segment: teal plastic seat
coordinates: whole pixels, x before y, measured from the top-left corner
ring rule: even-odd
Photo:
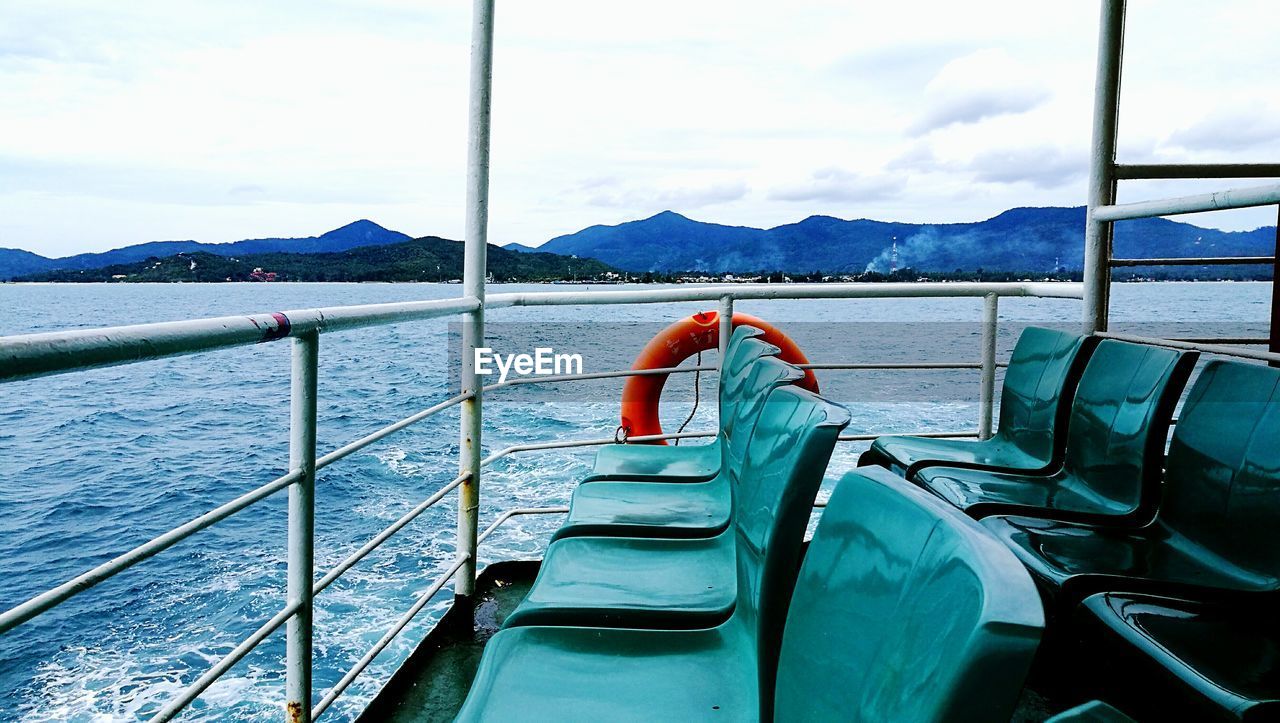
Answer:
[[[584,536],[615,536],[693,538],[710,537],[724,530],[730,522],[732,502],[727,480],[718,477],[707,482],[673,485],[624,481],[604,481],[580,485],[573,491],[569,513],[563,525],[553,535],[553,540]]]
[[[1009,721],[1042,633],[1044,616],[1039,597],[1027,573],[1012,555],[972,520],[883,469],[869,468],[845,475],[834,492],[807,553],[791,604],[778,665],[774,721],[862,720],[875,721]]]
[[[665,484],[652,481],[596,481],[581,483],[573,492],[568,518],[552,539],[586,536],[675,537],[711,537],[725,530],[730,522],[732,506],[730,469],[740,468],[747,446],[771,391],[780,386],[794,383],[803,378],[803,371],[772,356],[755,357],[742,375],[741,389],[735,392],[740,398],[730,411],[732,418],[726,421],[723,443],[716,445],[722,456],[721,473],[706,482],[684,482]],[[761,345],[757,340],[747,339],[741,346]]]
[[[1087,598],[1072,621],[1074,634],[1090,658],[1097,686],[1140,720],[1249,721],[1280,721],[1280,626],[1276,614],[1276,596],[1257,597],[1255,604],[1195,601],[1135,593],[1100,593]]]
[[[1168,429],[1177,402],[1199,354],[1105,339],[1098,344],[1083,373],[1071,407],[1064,462],[1051,474],[1009,473],[938,466],[923,468],[913,476],[916,482],[977,518],[1003,513],[1117,525],[1151,518],[1159,498],[1159,487]]]
[[[505,627],[525,625],[585,625],[605,627],[656,628],[674,629],[711,627],[725,621],[733,611],[736,597],[733,533],[728,531],[708,539],[678,539],[614,537],[577,537],[559,540],[550,545],[536,579],[525,600],[506,618]]]
[[[1014,557],[970,519],[884,470],[872,469],[844,477],[829,501],[796,579],[797,548],[776,549],[764,525],[749,522],[738,529],[738,601],[731,619],[712,629],[671,631],[561,627],[509,627],[490,639],[459,720],[662,721],[935,720],[1008,721],[1040,637],[1043,616],[1033,583]],[[774,477],[744,503],[749,518],[760,522],[786,486]]]
[[[749,633],[737,621],[710,629],[678,631],[611,629],[572,627],[527,627],[501,630],[489,640],[467,698],[455,721],[556,721],[572,723],[679,721],[760,721],[757,665]]]
[[[573,537],[556,540],[549,547],[529,595],[506,620],[505,627],[532,625],[577,625],[667,629],[708,627],[728,620],[738,599],[739,577],[755,578],[757,571],[743,568],[743,560],[762,565],[771,563],[754,549],[770,549],[775,556],[794,552],[789,562],[796,563],[810,512],[837,437],[849,420],[847,412],[796,386],[775,387],[765,401],[741,462],[726,459],[734,503],[733,526],[708,539],[679,539],[616,537]],[[760,359],[759,365],[788,365],[776,359]]]
[[[1169,447],[1162,503],[1153,521],[1138,528],[1120,528],[1016,517],[993,517],[983,523],[1008,543],[1048,592],[1070,607],[1090,593],[1108,591],[1141,591],[1203,598],[1219,592],[1256,593],[1280,590],[1280,549],[1274,538],[1280,526],[1280,369],[1238,362],[1212,361],[1206,365],[1187,396]]]
[[[1072,708],[1047,719],[1045,723],[1135,723],[1133,719],[1114,707],[1102,701],[1095,700]]]
[[[1085,364],[1099,339],[1045,328],[1027,327],[1020,336],[1011,356],[1002,387],[998,426],[992,437],[981,441],[927,438],[905,435],[884,436],[877,439],[859,459],[859,466],[875,465],[882,466],[909,478],[924,467],[942,465],[1019,472],[1039,472],[1049,470],[1061,462],[1066,441],[1067,419],[1075,389]]]
[[[717,399],[721,432],[711,443],[682,446],[655,444],[617,444],[601,447],[595,459],[592,472],[586,477],[585,481],[614,480],[639,480],[659,477],[664,481],[706,481],[719,472],[721,461],[721,446],[726,423],[733,418],[735,405],[739,403],[752,362],[761,356],[778,354],[777,348],[758,339],[764,332],[754,327],[742,325],[735,327],[726,349],[724,368],[719,377]],[[751,344],[741,344],[748,339],[756,340]]]

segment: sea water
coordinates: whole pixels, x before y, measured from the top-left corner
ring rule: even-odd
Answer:
[[[278,342],[0,385],[0,609],[7,609],[285,472],[288,452],[289,342]],[[0,637],[0,720],[135,720],[151,714],[284,606],[287,494],[279,493]],[[453,297],[458,286],[412,284],[8,285],[0,285],[0,335],[17,334],[310,307]],[[435,320],[322,335],[317,434],[321,454],[456,393],[456,328]],[[781,325],[816,362],[977,361],[982,301],[969,298],[740,302],[736,309]],[[326,571],[457,474],[458,425],[456,407],[387,438],[318,473],[316,496],[316,569]],[[316,599],[314,684],[318,695],[336,683],[454,558],[455,498],[430,509]],[[583,355],[586,372],[624,368],[648,339],[665,324],[714,304],[503,308],[487,313],[492,345],[504,353],[527,352],[536,343]],[[852,410],[851,434],[976,428],[978,373],[955,371],[818,371],[823,392]],[[1271,285],[1258,283],[1116,284],[1112,304],[1115,325],[1162,334],[1265,336]],[[486,396],[484,444],[488,453],[516,443],[613,437],[622,380],[512,387]],[[512,455],[496,463],[482,475],[481,525],[510,508],[566,504],[574,483],[590,469],[591,448]],[[281,629],[198,699],[186,713],[187,720],[278,720],[284,685],[284,635]],[[447,588],[325,714],[335,722],[355,717],[449,603]],[[1002,360],[1026,323],[1079,326],[1079,300],[1010,298],[1000,301]],[[670,432],[686,420],[699,386],[699,411],[688,430],[714,428],[714,375],[673,376],[663,396],[663,427]],[[481,548],[481,562],[539,555],[558,516],[513,518]],[[844,443],[833,457],[828,478],[854,466],[865,443]],[[490,293],[587,287],[493,286]]]

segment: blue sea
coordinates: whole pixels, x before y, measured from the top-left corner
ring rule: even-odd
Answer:
[[[6,609],[285,472],[287,459],[290,343],[280,342],[0,385],[0,609]],[[284,605],[286,494],[282,492],[189,539],[0,638],[0,721],[96,721],[145,719]],[[459,286],[416,284],[0,285],[0,335],[314,307],[453,297]],[[435,320],[324,335],[320,343],[319,450],[321,454],[446,398],[456,386],[449,322]],[[781,325],[815,361],[977,361],[981,303],[978,299],[744,302],[737,309]],[[317,483],[317,576],[457,474],[457,408],[423,421],[320,472]],[[426,512],[317,598],[314,678],[318,698],[355,663],[454,557],[455,497]],[[657,328],[710,305],[657,304],[644,306],[500,309],[487,314],[499,351],[524,351],[535,342],[582,354],[586,372],[624,368]],[[976,428],[978,374],[973,371],[870,372],[821,371],[822,391],[854,412],[850,433]],[[1118,284],[1113,291],[1114,327],[1183,335],[1265,336],[1271,285],[1259,283]],[[489,452],[517,443],[613,436],[622,380],[503,389],[486,396],[484,444]],[[515,455],[493,464],[482,477],[481,526],[508,508],[566,504],[574,483],[590,468],[591,448]],[[279,720],[283,690],[284,629],[280,630],[187,709],[186,720]],[[447,588],[325,715],[335,721],[354,719],[449,602]],[[1002,299],[1000,345],[1003,358],[1025,323],[1078,325],[1081,305],[1076,299]],[[688,417],[699,384],[701,403],[689,431],[714,428],[714,374],[673,376],[664,395],[663,426],[671,431]],[[481,562],[538,555],[558,517],[517,517],[481,548]],[[832,461],[829,477],[851,467],[866,444],[846,443]],[[566,288],[494,285],[490,293]]]

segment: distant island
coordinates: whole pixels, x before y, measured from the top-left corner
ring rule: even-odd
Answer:
[[[1079,280],[1082,272],[1084,207],[1015,208],[981,222],[945,224],[918,224],[813,216],[792,224],[765,229],[700,222],[670,211],[613,226],[593,226],[535,247],[515,243],[489,247],[488,270],[494,282],[679,282],[951,280]],[[221,244],[175,241],[145,243],[104,252],[52,259],[19,249],[0,249],[0,281],[62,282],[378,281],[385,282],[451,282],[462,278],[463,243],[434,236],[414,238],[364,219],[315,237],[253,239]],[[1233,233],[1164,219],[1146,219],[1121,223],[1116,226],[1115,253],[1120,258],[1271,256],[1277,246],[1274,226]],[[1115,269],[1116,280],[1271,279],[1270,266],[1203,266],[1129,267]]]
[[[61,269],[20,277],[22,281],[66,282],[287,282],[448,282],[462,279],[463,246],[461,242],[434,237],[426,237],[392,244],[360,247],[340,252],[298,253],[274,252],[224,256],[204,251],[188,252],[90,269]],[[577,259],[549,253],[518,253],[491,245],[488,250],[488,272],[494,280],[514,282],[537,282],[607,279],[621,279],[621,273],[595,259]]]

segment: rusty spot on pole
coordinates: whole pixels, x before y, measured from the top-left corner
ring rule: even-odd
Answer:
[[[273,341],[287,337],[291,331],[291,322],[285,314],[279,312],[275,312],[270,315],[276,323],[275,327],[269,326],[264,330],[259,342],[262,343]],[[257,325],[256,319],[254,322]]]
[[[291,701],[287,703],[287,718],[290,723],[300,723],[304,720],[302,704],[297,701]]]

